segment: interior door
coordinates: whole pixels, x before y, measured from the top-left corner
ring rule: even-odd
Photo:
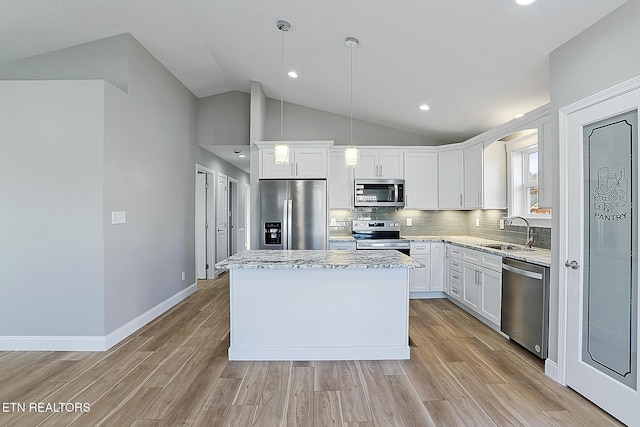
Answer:
[[[228,257],[228,195],[227,191],[228,187],[228,181],[226,175],[219,173],[216,176],[216,193],[215,197],[216,201],[216,262],[224,259]]]
[[[566,231],[566,259],[563,279],[566,284],[567,307],[566,356],[565,380],[568,385],[628,425],[640,426],[639,409],[637,348],[638,340],[638,196],[637,160],[638,150],[638,109],[640,105],[640,90],[635,90],[568,114],[566,124],[566,155],[564,159],[566,194],[566,216],[563,220]]]
[[[196,238],[197,274],[197,279],[207,279],[207,253],[208,248],[207,243],[208,239],[207,220],[207,173],[198,172],[196,175]]]

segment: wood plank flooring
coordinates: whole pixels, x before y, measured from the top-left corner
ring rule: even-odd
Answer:
[[[7,426],[265,426],[382,426],[613,426],[621,424],[570,389],[560,386],[544,375],[542,362],[446,300],[413,300],[410,304],[411,359],[406,361],[229,362],[226,355],[229,337],[229,307],[228,274],[215,280],[199,282],[199,291],[108,352],[0,352],[0,426]],[[89,412],[74,411],[60,402],[89,404]],[[49,410],[30,411],[30,403],[54,404]]]

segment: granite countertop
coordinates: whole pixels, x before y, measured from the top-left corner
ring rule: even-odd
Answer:
[[[414,259],[395,250],[272,250],[245,250],[215,264],[215,269],[231,269],[235,268],[256,269],[331,269],[392,268],[417,268],[425,266]]]
[[[403,236],[401,237],[413,241],[432,241],[449,243],[502,256],[507,258],[519,260],[547,267],[551,267],[551,250],[539,248],[534,247],[529,250],[522,250],[524,246],[505,242],[469,236]],[[512,246],[519,249],[513,250],[505,250],[486,247],[487,244],[499,244]]]

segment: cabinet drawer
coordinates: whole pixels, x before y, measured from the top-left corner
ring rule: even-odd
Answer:
[[[449,268],[450,270],[454,270],[460,272],[462,271],[462,261],[458,259],[452,258],[450,258],[449,263]]]
[[[411,242],[410,245],[410,252],[411,256],[415,255],[426,254],[430,254],[431,244],[428,242],[415,242],[417,243]]]
[[[356,243],[354,242],[330,242],[329,245],[329,249],[332,250],[356,250]]]
[[[474,250],[473,249],[463,248],[462,252],[463,254],[462,259],[467,262],[493,270],[497,271],[501,271],[502,257],[498,255],[490,254],[486,252]]]
[[[452,282],[451,284],[450,282],[450,296],[454,298],[459,300],[461,297],[461,288],[460,284],[456,284]]]
[[[450,270],[449,272],[449,276],[448,278],[450,283],[456,283],[459,285],[461,282],[462,278],[462,274],[460,271]]]
[[[462,248],[457,246],[448,245],[447,250],[447,255],[452,258],[462,259]]]

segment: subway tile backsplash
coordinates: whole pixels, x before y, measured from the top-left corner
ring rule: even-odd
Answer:
[[[401,222],[401,235],[467,235],[517,244],[524,245],[527,239],[525,225],[518,220],[518,225],[506,226],[504,230],[499,230],[499,221],[507,215],[507,210],[442,211],[423,211],[406,209],[384,208],[359,208],[351,210],[330,210],[330,234],[335,235],[351,235],[351,221],[363,218],[394,220]],[[532,227],[534,238],[534,246],[547,249],[551,247],[551,228]],[[412,221],[412,226],[408,228],[407,223],[409,217]],[[476,217],[479,225],[476,227]]]

